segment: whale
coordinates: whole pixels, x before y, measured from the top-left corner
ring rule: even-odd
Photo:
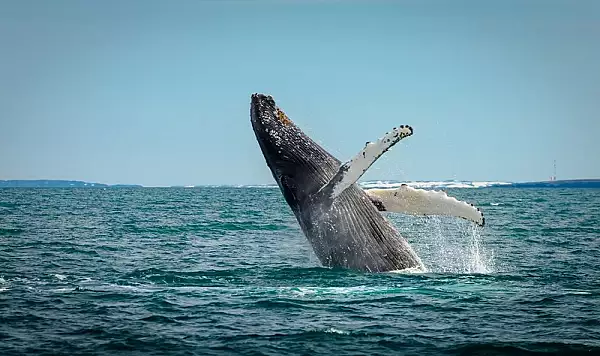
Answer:
[[[365,190],[356,183],[376,160],[398,142],[413,135],[413,128],[405,124],[395,127],[374,142],[369,142],[351,159],[343,163],[314,141],[297,126],[276,103],[271,95],[256,93],[251,95],[250,120],[255,136],[268,167],[284,198],[317,257],[324,267],[341,268],[369,272],[383,272],[409,270],[426,271],[425,265],[408,242],[387,218],[385,212],[395,212],[415,215],[448,215],[470,220],[482,226],[484,222],[482,211],[470,204],[448,196],[445,192],[419,190],[403,185],[396,189],[379,189]]]

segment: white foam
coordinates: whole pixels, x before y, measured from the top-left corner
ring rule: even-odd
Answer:
[[[593,294],[587,291],[571,290],[570,289],[569,291],[568,289],[564,291],[568,294],[579,295],[590,295]]]
[[[270,184],[243,184],[233,185],[229,184],[217,185],[199,185],[193,186],[196,188],[202,187],[203,188],[263,188],[268,189],[279,188],[277,184],[273,184],[269,183]]]
[[[331,327],[323,331],[326,333],[330,333],[344,335],[348,335],[349,333],[350,332],[340,330],[332,327]]]
[[[239,185],[235,187],[240,188],[264,188],[268,189],[277,188],[279,187],[275,184],[265,184],[263,185]]]
[[[400,270],[394,270],[387,272],[389,273],[408,274],[420,274],[425,273],[428,271],[427,270],[424,266],[423,268],[419,267],[412,267],[408,268]]]
[[[61,280],[65,280],[67,277],[67,276],[60,274],[54,274],[53,276],[57,279],[63,281]]]
[[[405,184],[412,188],[431,189],[458,188],[483,188],[497,186],[508,185],[513,184],[508,182],[494,181],[455,181],[457,180],[449,181],[408,181],[404,182],[394,181],[384,181],[380,180],[378,181],[368,181],[359,183],[360,186],[367,189],[372,188],[378,188],[382,189],[391,188],[397,188]]]
[[[319,294],[346,294],[350,293],[364,290],[364,286],[359,286],[357,287],[303,287],[283,288],[283,291],[290,291],[295,294],[297,294],[301,296]]]
[[[364,294],[381,292],[390,290],[390,287],[377,287],[357,286],[352,287],[283,287],[279,289],[279,292],[284,292],[286,293],[290,292],[301,297],[307,296],[320,295],[341,295]]]
[[[86,290],[90,290],[100,292],[115,292],[124,291],[138,293],[151,293],[160,292],[165,290],[165,288],[154,288],[149,285],[142,285],[138,286],[124,285],[114,284],[103,284],[92,286],[85,286]]]
[[[75,288],[57,288],[59,289],[54,289],[50,290],[50,292],[59,293],[64,293],[71,292],[75,290]]]
[[[0,292],[4,292],[10,290],[9,288],[5,287],[4,288],[0,288]]]

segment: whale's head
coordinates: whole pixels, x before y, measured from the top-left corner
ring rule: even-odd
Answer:
[[[277,105],[271,95],[253,94],[251,98],[251,121],[253,129],[267,164],[270,169],[286,200],[292,209],[299,206],[331,179],[339,166],[339,161],[332,156],[297,127]]]

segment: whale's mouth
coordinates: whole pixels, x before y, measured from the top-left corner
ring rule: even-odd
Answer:
[[[296,205],[307,196],[321,187],[331,178],[339,166],[339,162],[305,134],[289,118],[276,104],[272,96],[258,93],[251,96],[251,121],[254,133],[263,153],[267,164],[290,206]]]

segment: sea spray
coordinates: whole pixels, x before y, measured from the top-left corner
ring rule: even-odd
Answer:
[[[406,234],[414,248],[422,259],[428,271],[435,273],[457,273],[464,274],[481,273],[485,274],[494,272],[493,253],[486,248],[482,240],[481,229],[469,222],[449,217],[417,217],[401,216],[394,219],[401,232]]]
[[[494,269],[493,250],[488,252],[482,243],[481,229],[470,223],[471,226],[467,232],[467,236],[470,240],[469,248],[470,262],[470,273],[480,273],[485,274],[492,273]]]

